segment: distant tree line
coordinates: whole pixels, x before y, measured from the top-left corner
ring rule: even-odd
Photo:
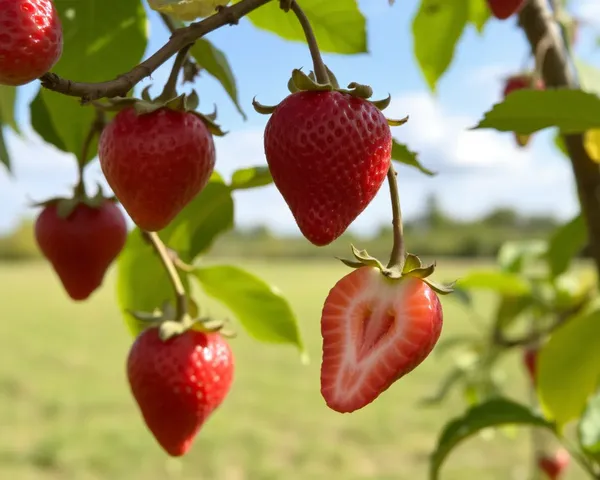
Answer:
[[[551,215],[524,215],[509,207],[499,207],[474,220],[461,220],[451,216],[442,208],[436,196],[432,194],[428,199],[424,211],[420,216],[405,222],[406,239],[409,251],[425,256],[485,257],[494,256],[504,241],[545,238],[561,223]],[[301,258],[343,256],[348,255],[348,243],[353,242],[377,256],[384,257],[389,247],[391,239],[391,226],[386,225],[373,232],[347,233],[331,245],[317,249],[300,236],[277,236],[266,226],[257,226],[251,229],[231,231],[220,239],[212,248],[210,255],[216,257]],[[33,235],[33,224],[31,220],[24,220],[21,225],[8,235],[0,238],[0,261],[16,261],[39,258],[39,253]]]

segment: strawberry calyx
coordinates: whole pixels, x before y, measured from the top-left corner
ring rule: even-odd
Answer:
[[[189,330],[194,330],[206,333],[220,333],[223,337],[232,338],[236,336],[235,331],[228,326],[228,320],[222,320],[216,319],[208,315],[201,315],[198,307],[196,303],[193,299],[188,297],[187,302],[188,309],[181,318],[177,318],[176,308],[169,301],[165,301],[161,308],[156,308],[151,312],[138,311],[128,310],[128,313],[136,319],[144,324],[144,330],[151,328],[158,328],[159,337],[162,341],[166,341]]]
[[[328,76],[328,81],[325,83],[319,83],[313,70],[307,75],[300,69],[294,69],[288,83],[288,90],[293,94],[302,91],[325,92],[331,92],[335,91],[368,101],[381,111],[385,110],[390,105],[391,99],[391,95],[381,100],[369,100],[373,94],[373,90],[370,86],[352,82],[345,88],[341,88],[335,76],[327,66],[325,66]],[[272,114],[280,104],[269,106],[261,104],[254,98],[252,103],[254,108],[258,113],[266,115]],[[408,116],[398,120],[387,119],[389,126],[398,126],[402,125],[408,121]]]
[[[61,218],[66,219],[71,215],[78,205],[83,204],[91,208],[98,209],[107,201],[118,202],[117,198],[114,196],[105,196],[101,186],[99,183],[97,193],[93,196],[88,195],[85,191],[78,186],[74,188],[73,195],[70,197],[53,197],[42,202],[33,203],[31,206],[36,207],[44,207],[52,205],[55,205],[57,214]]]
[[[419,257],[413,254],[407,253],[402,267],[394,266],[384,266],[382,262],[372,256],[365,250],[359,250],[351,243],[351,247],[354,259],[347,259],[336,257],[348,267],[357,269],[365,266],[378,268],[384,276],[394,281],[399,281],[407,277],[412,277],[420,279],[428,285],[433,290],[437,293],[444,295],[452,293],[455,282],[447,285],[441,284],[434,282],[428,278],[434,273],[437,264],[424,265]]]
[[[141,98],[129,97],[116,97],[108,99],[102,102],[94,102],[96,107],[106,111],[120,111],[124,109],[132,107],[138,115],[148,114],[164,108],[179,112],[190,113],[198,117],[206,126],[213,135],[222,137],[226,134],[216,122],[217,114],[216,104],[213,112],[209,114],[204,114],[196,111],[199,106],[200,100],[198,95],[194,89],[188,94],[167,94],[164,92],[154,99],[149,95],[149,85],[141,92]]]

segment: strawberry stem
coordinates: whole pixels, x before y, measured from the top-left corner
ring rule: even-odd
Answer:
[[[157,99],[165,102],[174,98],[177,96],[176,86],[179,73],[185,62],[189,51],[193,44],[188,44],[179,51],[176,56],[168,79],[164,86],[162,92]]]
[[[185,319],[187,311],[187,301],[185,289],[176,268],[166,247],[156,232],[143,232],[143,234],[151,244],[159,256],[164,267],[168,275],[176,297],[176,309],[175,320],[181,322]]]
[[[90,127],[82,145],[81,156],[77,158],[78,172],[78,179],[75,191],[76,196],[86,197],[86,193],[84,179],[84,170],[87,163],[87,159],[92,142],[96,135],[101,133],[105,124],[105,119],[104,112],[99,109],[96,109],[96,116]]]
[[[294,13],[298,19],[304,32],[313,62],[316,81],[320,84],[329,84],[330,82],[329,76],[327,72],[327,69],[322,59],[318,44],[309,20],[304,12],[295,0],[291,2],[290,8]]]
[[[388,268],[397,267],[401,271],[403,270],[406,255],[404,242],[402,218],[400,204],[399,192],[396,177],[396,172],[392,164],[390,165],[387,176],[390,192],[390,197],[392,206],[393,222],[393,247],[390,255],[390,259],[387,266]]]

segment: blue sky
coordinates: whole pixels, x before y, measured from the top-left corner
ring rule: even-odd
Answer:
[[[513,20],[502,22],[490,19],[482,37],[470,26],[459,43],[452,66],[440,82],[435,96],[430,93],[418,68],[412,52],[411,23],[417,7],[417,0],[401,0],[391,8],[386,0],[360,0],[359,4],[367,19],[369,54],[353,56],[325,55],[325,60],[342,84],[354,81],[370,84],[379,98],[392,94],[393,101],[385,113],[392,118],[410,115],[408,124],[393,129],[394,137],[419,152],[422,163],[439,172],[435,178],[427,177],[407,167],[398,169],[404,215],[409,218],[419,214],[428,195],[436,191],[446,210],[457,217],[472,218],[496,206],[509,205],[526,212],[549,212],[566,219],[578,210],[568,162],[551,146],[551,131],[538,133],[529,148],[521,150],[514,147],[511,135],[490,131],[467,131],[500,97],[503,76],[521,69],[528,50],[523,35]],[[202,111],[209,112],[217,103],[220,123],[230,134],[217,141],[217,170],[227,176],[240,167],[265,164],[261,134],[268,117],[255,113],[251,105],[253,97],[266,104],[278,103],[287,93],[286,83],[293,68],[310,69],[310,57],[305,44],[287,42],[268,32],[258,30],[245,20],[237,26],[223,28],[207,37],[226,53],[236,75],[242,105],[249,118],[244,121],[217,82],[205,75],[197,84]],[[45,144],[29,127],[28,104],[39,87],[34,83],[20,90],[17,113],[24,130],[23,138],[7,132],[9,148],[15,165],[13,179],[0,169],[0,232],[12,229],[23,216],[35,213],[27,203],[68,192],[76,178],[75,159]],[[236,220],[241,225],[248,226],[263,223],[280,232],[297,233],[292,216],[273,185],[259,189],[236,193]],[[366,234],[390,219],[388,192],[384,186],[375,200],[355,222],[351,229]],[[594,51],[594,30],[585,27],[577,48],[579,56],[600,67],[600,50]],[[152,53],[168,39],[167,33],[156,13],[150,12],[150,38],[147,53]],[[573,0],[574,11],[600,20],[600,3],[596,0]],[[96,159],[88,168],[87,177],[90,183],[103,179]],[[157,91],[169,72],[169,62],[152,75]]]

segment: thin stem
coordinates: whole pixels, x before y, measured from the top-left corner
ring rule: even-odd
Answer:
[[[104,112],[96,108],[96,116],[90,127],[90,128],[84,140],[80,157],[77,158],[78,172],[78,180],[75,188],[76,194],[85,196],[86,194],[84,179],[84,170],[87,163],[87,159],[92,142],[97,134],[101,133],[105,124],[105,119]]]
[[[176,321],[182,321],[187,313],[187,299],[185,289],[175,266],[164,243],[162,241],[156,232],[143,232],[143,234],[151,244],[159,256],[164,267],[168,275],[176,297]]]
[[[316,38],[308,18],[295,0],[293,0],[290,7],[298,19],[304,31],[313,62],[316,81],[321,84],[325,84],[329,83],[329,76],[321,55]]]
[[[391,164],[390,165],[387,176],[390,192],[390,197],[392,206],[393,222],[393,247],[391,253],[389,262],[387,266],[388,268],[397,267],[402,270],[405,260],[405,250],[402,219],[400,204],[399,192],[397,183],[395,170]]]
[[[176,94],[176,89],[177,81],[180,71],[184,64],[187,58],[188,53],[193,44],[188,44],[181,49],[178,53],[175,59],[168,79],[159,98],[166,101],[175,97],[177,93]]]

